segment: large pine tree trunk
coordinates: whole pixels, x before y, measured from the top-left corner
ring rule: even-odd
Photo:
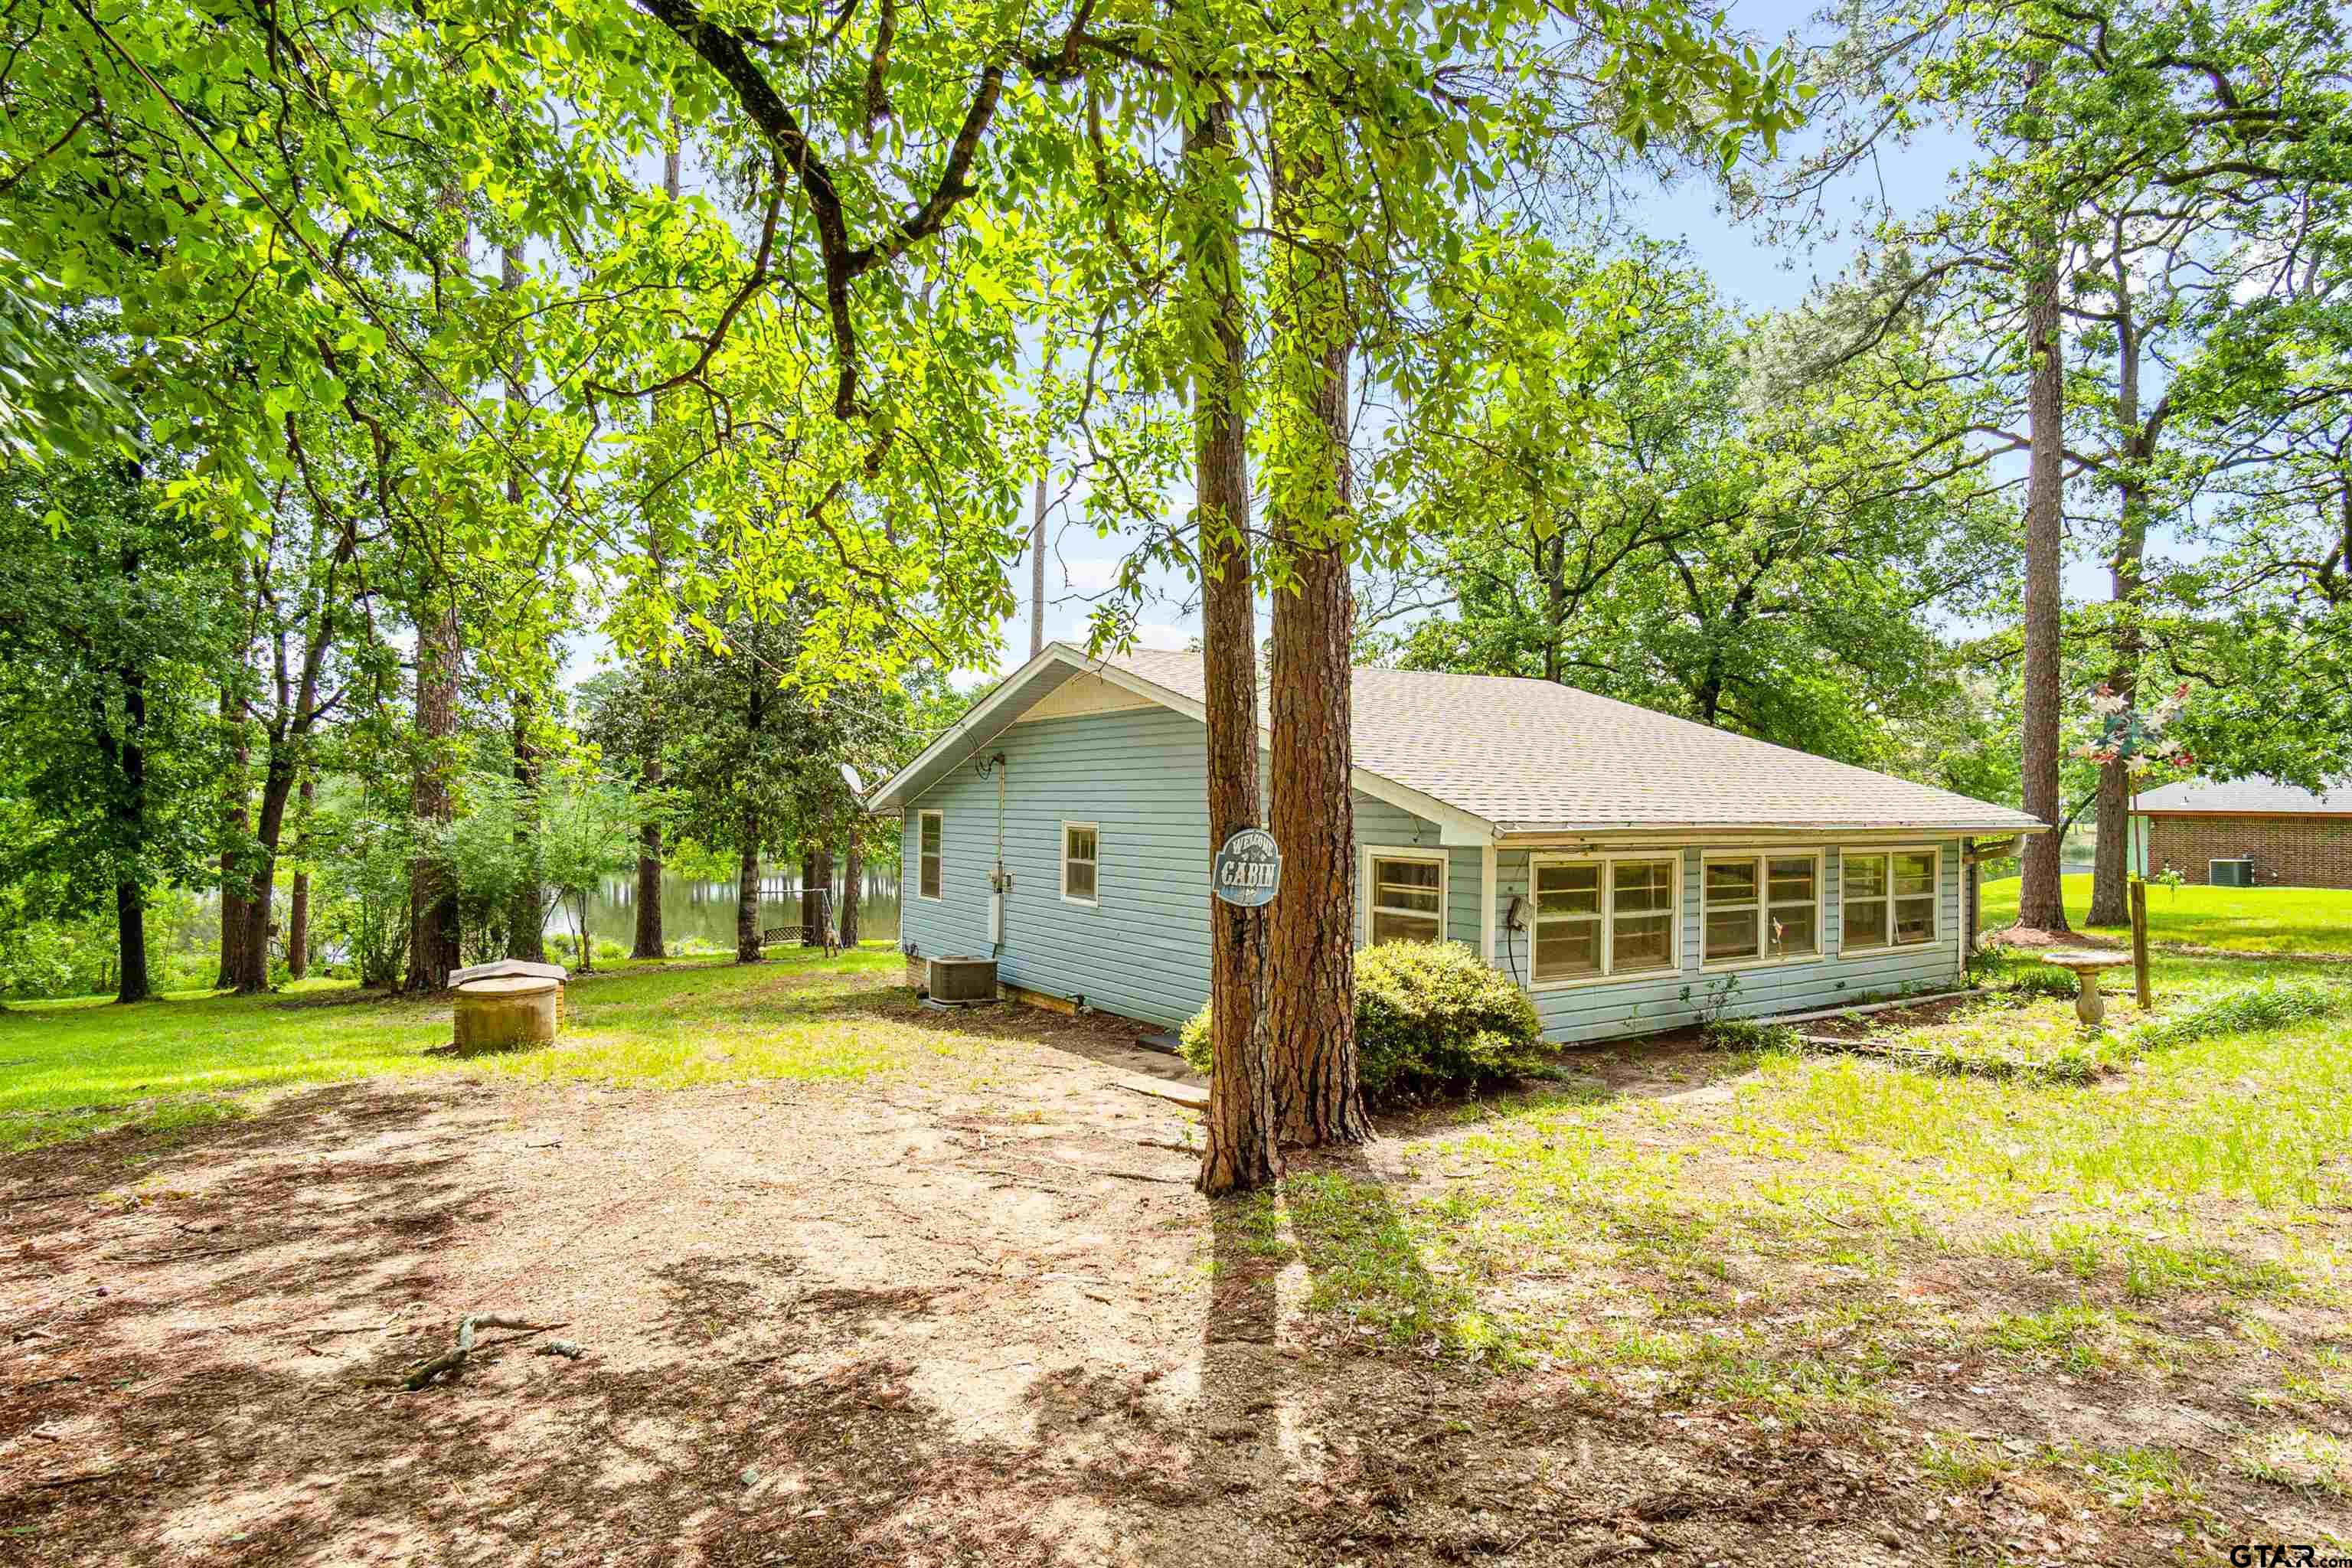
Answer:
[[[1192,285],[1212,311],[1214,345],[1195,352],[1196,500],[1202,574],[1209,826],[1213,849],[1240,828],[1260,825],[1260,781],[1253,590],[1246,536],[1249,511],[1238,246],[1232,213],[1220,203],[1189,259]],[[1261,1187],[1281,1174],[1270,1089],[1264,992],[1266,916],[1212,897],[1212,1080],[1200,1187],[1211,1195]],[[1231,105],[1221,100],[1208,104],[1186,129],[1184,157],[1195,189],[1224,184],[1234,153]]]
[[[1287,472],[1272,485],[1271,534],[1290,578],[1274,590],[1269,682],[1271,754],[1270,826],[1284,859],[1281,889],[1270,910],[1267,999],[1273,1102],[1280,1142],[1312,1146],[1364,1142],[1373,1134],[1360,1089],[1353,968],[1356,882],[1350,769],[1351,661],[1354,605],[1349,573],[1352,487],[1349,461],[1349,362],[1353,335],[1342,281],[1335,263],[1305,244],[1292,244],[1276,263],[1276,353],[1281,361],[1271,399],[1275,446]],[[1277,115],[1291,132],[1276,137],[1289,160],[1274,182],[1277,234],[1327,241],[1338,229],[1328,201],[1326,124],[1315,117]]]
[[[309,931],[310,874],[307,865],[310,816],[315,796],[315,773],[305,768],[298,794],[296,851],[298,858],[290,886],[287,943],[289,977],[299,981],[307,976]]]
[[[759,834],[755,818],[748,818],[739,867],[738,906],[737,914],[738,963],[756,963],[761,961],[761,934],[759,922],[760,889]]]
[[[815,851],[806,851],[802,858],[800,888],[801,941],[803,948],[817,945],[821,940],[822,921],[820,912],[822,905],[821,858]]]
[[[2061,305],[2061,252],[2053,217],[2043,220],[2032,246],[2028,270],[2026,327],[2030,357],[2029,436],[2031,450],[2025,515],[2021,764],[2023,809],[2053,828],[2025,839],[2018,923],[2026,928],[2065,932],[2060,834],[2056,830],[2063,811],[2060,792],[2061,660],[2061,569],[2063,553],[2063,376]]]
[[[455,737],[461,646],[455,603],[420,626],[416,649],[417,682],[415,721],[419,754],[412,781],[411,813],[421,832],[449,823],[453,808],[446,777],[448,742]],[[459,959],[459,912],[456,887],[436,854],[426,852],[412,861],[410,881],[410,944],[407,990],[417,992],[444,990]]]
[[[637,959],[658,959],[665,956],[663,899],[663,847],[660,824],[648,821],[641,825],[635,884],[635,936],[632,956]],[[662,763],[657,757],[647,761],[643,777],[647,789],[659,788],[663,780]]]
[[[858,833],[854,828],[848,836],[844,856],[844,866],[837,921],[840,944],[845,950],[855,950],[859,939],[858,910],[863,878],[862,846]]]

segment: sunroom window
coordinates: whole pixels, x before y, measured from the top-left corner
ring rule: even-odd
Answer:
[[[1703,887],[1704,962],[1717,964],[1816,954],[1819,950],[1819,857],[1811,854],[1711,857],[1705,863]]]
[[[1842,904],[1843,951],[1851,953],[1930,943],[1936,941],[1938,855],[1932,849],[1860,853],[1849,851],[1843,856]]]

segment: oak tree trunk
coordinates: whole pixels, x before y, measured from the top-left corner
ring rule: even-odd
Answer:
[[[1212,848],[1241,828],[1260,825],[1260,780],[1253,589],[1246,533],[1249,514],[1238,243],[1233,211],[1222,196],[1211,196],[1202,236],[1194,237],[1187,262],[1192,286],[1210,307],[1213,343],[1195,353],[1196,512],[1202,576],[1208,811]],[[1212,1079],[1200,1187],[1212,1195],[1257,1188],[1281,1174],[1270,1089],[1264,993],[1267,920],[1263,912],[1211,897]],[[1205,195],[1231,181],[1234,143],[1230,102],[1212,100],[1186,127],[1184,153],[1189,181]]]
[[[1295,242],[1276,262],[1276,340],[1282,361],[1271,395],[1273,437],[1287,472],[1272,486],[1271,536],[1288,576],[1274,589],[1268,697],[1271,741],[1270,827],[1284,860],[1280,891],[1269,910],[1267,996],[1272,1098],[1280,1142],[1310,1146],[1361,1143],[1373,1135],[1360,1088],[1353,968],[1356,879],[1350,770],[1353,602],[1349,569],[1353,524],[1348,399],[1352,331],[1343,284],[1328,255]],[[1328,243],[1341,225],[1329,203],[1323,121],[1280,115],[1291,132],[1276,137],[1288,159],[1274,178],[1276,232]]]
[[[2041,219],[2029,256],[2026,322],[2031,374],[2029,409],[2030,465],[2025,511],[2021,763],[2023,810],[2053,828],[2025,838],[2018,923],[2024,928],[2058,931],[2069,930],[2063,901],[2059,824],[2063,808],[2060,792],[2061,657],[2061,567],[2063,552],[2063,376],[2061,308],[2061,254],[2054,216]]]
[[[855,950],[859,940],[858,913],[863,880],[862,845],[858,835],[854,829],[848,837],[845,851],[841,897],[839,900],[837,921],[840,945],[845,950]]]
[[[240,943],[235,987],[240,994],[257,994],[268,990],[270,952],[269,931],[274,908],[275,870],[287,808],[293,795],[297,769],[289,746],[279,735],[268,734],[268,749],[259,805],[254,826],[254,847],[251,896],[245,907],[246,930]]]
[[[119,966],[116,1002],[125,1004],[146,1001],[152,995],[150,984],[144,917],[145,909],[143,889],[136,879],[123,879],[115,883],[115,900],[118,931]]]
[[[225,782],[221,823],[220,962],[215,984],[222,990],[236,986],[240,970],[239,953],[247,933],[246,886],[247,862],[245,849],[248,835],[248,776],[249,756],[244,694],[225,684],[220,691],[219,711],[231,734],[230,760]]]
[[[2146,482],[2139,467],[2148,455],[2152,437],[2139,413],[2140,331],[2130,301],[2131,280],[2124,267],[2122,240],[2119,233],[2116,263],[2117,391],[2115,412],[2125,470],[2118,479],[2119,531],[2109,571],[2114,623],[2108,685],[2129,704],[2136,705],[2144,644],[2139,620],[2147,525]],[[2096,805],[2097,837],[2092,900],[2085,922],[2092,926],[2129,924],[2131,760],[2119,758],[2101,765]]]
[[[455,737],[461,647],[454,602],[419,628],[416,650],[417,679],[415,722],[419,752],[411,788],[411,814],[421,832],[449,823],[453,810],[446,775],[448,742]],[[411,864],[408,991],[427,992],[445,989],[459,958],[459,912],[456,887],[435,852],[420,853]]]
[[[538,748],[530,737],[530,699],[519,691],[515,697],[511,739],[512,773],[516,786],[516,814],[512,836],[519,874],[508,905],[506,957],[535,963],[545,963],[544,915],[547,890],[539,875],[540,861],[535,842],[540,818],[541,764]]]
[[[416,673],[415,720],[417,752],[411,786],[411,815],[415,829],[425,835],[451,822],[453,808],[447,776],[454,760],[447,754],[456,733],[462,645],[453,583],[445,585],[449,599],[438,614],[418,616],[415,658]],[[408,991],[424,993],[446,989],[460,957],[460,914],[456,883],[434,851],[418,854],[411,863]],[[470,223],[462,209],[463,190],[454,183],[444,186],[437,197],[443,221],[455,223],[450,257],[457,271],[470,271]],[[435,401],[448,406],[455,397],[445,390],[435,393]],[[420,595],[420,610],[432,595]]]
[[[100,729],[115,765],[113,816],[117,818],[115,851],[125,868],[143,865],[147,842],[145,731],[147,721],[146,672],[141,666],[126,663],[116,672],[122,697],[123,728],[119,742]],[[136,874],[120,874],[115,886],[119,961],[116,1001],[127,1004],[146,1000],[152,995],[146,944],[144,887]],[[121,555],[125,579],[136,579],[140,564],[138,552],[126,546]]]
[[[315,796],[315,773],[306,768],[298,793],[296,850],[298,858],[290,887],[287,944],[289,976],[296,981],[306,977],[308,968],[309,910],[310,877],[307,866],[310,818]]]
[[[662,829],[658,822],[648,820],[640,826],[635,913],[635,939],[632,956],[638,959],[658,959],[665,956],[662,895],[663,858]],[[646,761],[643,779],[647,789],[660,788],[663,779],[662,764],[658,757]]]
[[[737,929],[739,963],[755,963],[761,961],[761,934],[759,923],[760,890],[759,832],[756,816],[747,816],[739,868]]]
[[[822,859],[815,851],[804,852],[801,864],[800,891],[801,942],[803,947],[815,946],[821,941],[822,924],[821,914]]]

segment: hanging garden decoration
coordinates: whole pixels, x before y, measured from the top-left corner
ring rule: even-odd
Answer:
[[[2100,739],[2074,749],[2074,756],[2103,764],[2119,762],[2134,766],[2165,765],[2185,769],[2194,765],[2193,754],[2165,736],[2165,730],[2178,719],[2185,706],[2189,686],[2185,681],[2150,710],[2135,710],[2130,698],[2116,692],[2109,684],[2103,682],[2089,695],[2089,707],[2103,718]]]

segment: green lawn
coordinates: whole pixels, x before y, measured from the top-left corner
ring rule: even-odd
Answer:
[[[2352,890],[2295,888],[2231,889],[2198,886],[2171,888],[2151,884],[2147,894],[2151,941],[2274,953],[2352,953]],[[2008,878],[1983,883],[1981,924],[1988,931],[2015,922],[2020,880]],[[2084,924],[2092,891],[2092,879],[2085,874],[2063,879],[2069,918],[2075,929],[2127,938],[2128,926],[2089,927]]]
[[[244,998],[194,992],[124,1008],[99,999],[13,1004],[0,1010],[0,1152],[36,1146],[133,1122],[156,1131],[236,1115],[253,1090],[385,1074],[456,1072],[530,1079],[583,1079],[669,1086],[745,1078],[852,1079],[898,1065],[936,1039],[868,1005],[866,994],[901,964],[894,949],[875,946],[832,960],[792,951],[746,973],[722,960],[612,968],[570,984],[568,1028],[553,1049],[462,1059],[425,1054],[450,1040],[449,1003],[357,996],[346,983],[308,982],[281,995]]]

